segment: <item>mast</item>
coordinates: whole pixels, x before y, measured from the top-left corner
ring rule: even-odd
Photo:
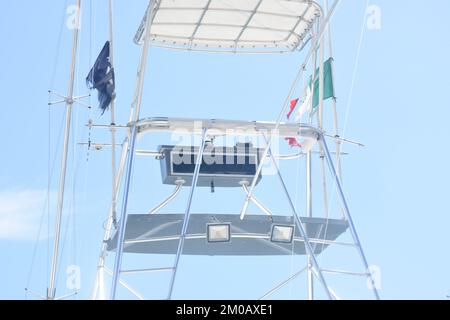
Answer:
[[[312,202],[313,202],[312,191],[312,152],[313,151],[309,150],[306,156],[306,214],[310,219],[313,215]],[[307,300],[314,300],[314,277],[312,263],[312,258],[309,254],[307,260]],[[312,63],[314,72],[313,75],[313,84],[315,80],[315,74],[317,58],[317,51],[315,47],[313,53]],[[311,92],[313,98],[315,93],[315,85],[312,85]],[[308,122],[312,126],[312,116],[310,112]],[[313,40],[313,47],[317,41],[314,33]],[[311,102],[311,111],[315,99],[312,98],[310,104]]]
[[[128,147],[128,138],[123,141],[122,148],[122,154],[120,158],[119,166],[117,169],[116,152],[117,148],[115,114],[115,99],[112,99],[110,107],[111,107],[111,122],[110,126],[111,136],[111,159],[112,181],[112,188],[111,204],[106,225],[97,266],[97,271],[95,283],[91,295],[91,299],[99,299],[104,300],[106,296],[105,293],[104,281],[105,263],[107,252],[107,241],[110,237],[113,229],[117,224],[117,198],[124,165],[126,158],[126,151]],[[114,69],[114,54],[113,50],[114,46],[113,9],[113,1],[109,0],[109,31],[110,53],[110,60],[111,68]]]
[[[336,139],[336,163],[338,174],[342,183],[342,173],[341,154],[341,150],[342,142]],[[336,97],[332,97],[332,106],[334,122],[334,126],[335,136],[338,137],[340,136],[338,119],[337,108],[337,104]],[[330,25],[327,25],[328,39],[329,56],[332,60],[334,58],[333,51],[332,34]],[[324,0],[324,7],[327,12],[328,10],[328,0]],[[331,76],[334,77],[334,69],[333,71],[334,63],[332,63],[331,66],[332,69]],[[334,79],[332,81],[334,85],[334,83]]]
[[[111,146],[112,152],[111,156],[112,166],[112,199],[111,204],[112,212],[113,224],[116,225],[116,211],[117,203],[116,180],[116,144],[115,111],[115,99],[112,99],[111,104]],[[113,50],[114,46],[113,27],[113,7],[112,0],[109,0],[109,22],[110,60],[111,68],[114,69],[114,57]]]
[[[72,42],[72,59],[68,89],[68,93],[65,99],[66,105],[64,140],[61,161],[57,206],[55,226],[55,233],[53,253],[49,285],[47,291],[47,300],[54,300],[56,293],[56,276],[58,264],[61,227],[63,208],[65,184],[67,168],[68,150],[70,137],[70,133],[72,113],[72,109],[74,102],[74,91],[75,71],[78,46],[78,40],[81,11],[81,0],[77,0],[77,10],[75,24],[73,31]]]

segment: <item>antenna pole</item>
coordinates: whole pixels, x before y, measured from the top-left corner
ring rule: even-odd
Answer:
[[[65,97],[66,107],[64,137],[64,141],[61,160],[61,164],[57,205],[53,254],[51,266],[51,271],[49,285],[47,291],[47,300],[54,300],[56,293],[56,278],[58,263],[61,228],[61,222],[62,218],[64,197],[66,173],[67,169],[68,150],[70,137],[70,132],[72,113],[72,109],[74,102],[73,95],[74,91],[75,71],[78,46],[78,40],[81,11],[81,0],[77,0],[77,11],[75,25],[73,30],[72,59],[68,89],[68,94],[66,98]]]
[[[313,209],[312,204],[313,200],[312,191],[312,150],[309,150],[306,157],[306,213],[307,217],[313,217]],[[307,260],[307,300],[314,300],[314,282],[313,263],[312,258],[308,253]],[[314,50],[312,54],[313,76],[313,83],[315,82],[316,73],[317,65],[317,51],[314,46]],[[312,124],[312,114],[311,114],[313,107],[314,99],[311,99],[310,104],[310,112],[308,121],[311,126]],[[314,83],[311,89],[311,94],[313,98],[315,95],[315,86]],[[317,41],[316,36],[318,35],[314,34],[312,39],[314,45]]]
[[[115,98],[111,102],[111,147],[112,177],[112,194],[111,205],[112,211],[113,225],[116,225],[117,207],[116,177],[116,139],[115,116]],[[112,0],[109,0],[109,27],[110,55],[110,63],[112,68],[114,69],[114,49],[113,22],[113,4]]]
[[[342,142],[337,140],[336,143],[336,161],[337,171],[342,183],[342,173],[341,158]],[[335,136],[339,137],[340,135],[339,131],[339,127],[337,111],[337,104],[336,97],[332,97],[332,106],[334,118],[334,124]],[[329,55],[331,59],[334,59],[333,53],[333,49],[332,36],[331,27],[328,23],[327,27]],[[332,82],[334,86],[334,62],[332,61],[331,65],[332,73],[331,71]],[[324,8],[327,13],[328,11],[328,0],[325,0],[324,4]]]

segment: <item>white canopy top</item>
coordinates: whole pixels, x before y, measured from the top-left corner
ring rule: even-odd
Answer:
[[[283,52],[295,50],[303,41],[316,20],[321,14],[321,7],[312,0],[155,0],[151,13],[151,40],[154,46],[188,50],[200,50],[224,52],[238,52],[249,51],[257,53],[270,51]],[[141,44],[144,38],[147,14],[146,14],[135,37],[135,42]]]

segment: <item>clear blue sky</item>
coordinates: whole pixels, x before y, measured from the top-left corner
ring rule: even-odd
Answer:
[[[444,299],[450,292],[450,281],[448,180],[449,180],[447,140],[450,136],[450,106],[447,99],[450,47],[448,40],[450,3],[445,0],[420,1],[416,0],[371,0],[381,8],[382,21],[381,30],[365,30],[345,137],[364,142],[366,148],[348,147],[343,167],[345,188],[351,210],[370,263],[380,267],[382,281],[381,296],[386,299]],[[73,1],[41,1],[8,0],[0,2],[0,87],[2,105],[0,109],[2,148],[0,165],[0,299],[20,299],[25,297],[24,286],[44,294],[48,277],[49,245],[46,210],[34,261],[31,265],[47,189],[48,165],[57,154],[57,162],[51,184],[51,218],[54,214],[60,144],[59,138],[64,106],[54,106],[48,111],[48,89],[66,93],[70,58],[71,33],[64,25],[66,7]],[[143,116],[175,116],[272,121],[276,117],[304,53],[279,56],[229,56],[185,53],[151,49],[142,112]],[[95,110],[90,114],[81,106],[76,109],[69,172],[63,233],[64,247],[57,293],[66,294],[66,266],[79,265],[82,273],[80,298],[88,297],[93,281],[102,234],[102,223],[106,218],[110,193],[110,169],[109,152],[91,152],[87,163],[87,152],[76,143],[87,141],[88,129],[84,126],[90,116],[97,123],[107,123],[108,119]],[[175,298],[256,298],[301,267],[301,259],[248,258],[244,259],[204,258],[184,257]],[[115,1],[115,20],[118,123],[126,123],[134,88],[139,48],[131,42],[146,7],[147,0],[132,1]],[[342,0],[333,20],[335,73],[340,121],[344,123],[366,1]],[[84,1],[76,90],[79,95],[86,93],[84,78],[107,37],[107,1]],[[172,190],[170,186],[161,186],[157,162],[140,158],[136,166],[141,173],[135,180],[130,210],[134,213],[144,213]],[[243,197],[239,190],[220,191],[213,195],[201,189],[195,196],[193,210],[199,212],[238,212]],[[275,177],[268,177],[257,194],[279,213],[289,214]],[[129,279],[131,283],[143,286],[149,297],[164,298],[166,277]],[[363,285],[330,276],[330,282],[343,297],[369,296]],[[360,267],[354,255],[332,251],[320,261],[330,267]],[[275,298],[304,298],[306,290],[304,276],[282,291]],[[283,164],[282,169],[293,193],[296,189],[296,165]],[[172,259],[148,256],[140,267],[162,266]],[[94,142],[108,142],[108,132],[94,129],[91,133]],[[179,198],[166,212],[183,211],[187,190]],[[304,199],[297,195],[297,205],[303,211]],[[154,147],[162,141],[148,140],[147,145]],[[305,178],[302,172],[299,177],[301,187]]]

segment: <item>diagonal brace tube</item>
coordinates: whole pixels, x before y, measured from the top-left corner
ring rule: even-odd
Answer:
[[[376,285],[371,273],[369,271],[369,266],[365,255],[360,242],[359,237],[356,231],[349,209],[342,187],[340,179],[337,173],[332,160],[331,155],[324,137],[323,134],[320,139],[320,142],[325,152],[325,156],[330,171],[336,184],[340,199],[342,203],[344,214],[347,221],[354,241],[362,261],[365,268],[368,273],[368,278],[372,285],[372,290],[374,295],[377,300],[381,299],[380,298]]]
[[[277,163],[275,158],[272,153],[270,148],[269,143],[265,135],[263,135],[267,146],[269,146],[268,154],[270,157],[274,166],[276,169],[279,179],[292,211],[293,215],[296,220],[301,236],[303,237],[306,251],[311,259],[312,266],[329,299],[333,300],[334,298],[329,289],[324,278],[315,256],[314,251],[310,243],[309,238],[301,220],[300,216],[298,215],[285,183],[280,171]]]
[[[116,254],[114,265],[113,274],[113,278],[111,288],[110,299],[115,300],[116,295],[117,287],[120,277],[120,270],[122,262],[123,249],[124,245],[125,234],[128,207],[129,193],[133,168],[135,151],[135,147],[137,132],[137,128],[136,124],[134,124],[131,131],[130,143],[128,147],[126,172],[125,179],[121,215],[119,225],[117,232],[118,234]]]
[[[267,215],[271,217],[272,216],[272,212],[263,204],[253,195],[251,197],[251,201],[258,207]],[[249,182],[245,181],[241,183],[242,186],[247,195],[249,194],[248,183]]]
[[[281,283],[269,291],[260,298],[257,300],[262,300],[270,296],[288,284],[294,280],[299,276],[306,270],[309,268],[306,266],[299,271],[294,274],[286,280]]]
[[[180,192],[182,187],[185,182],[184,180],[177,180],[175,190],[162,202],[154,208],[147,213],[151,215],[158,213],[156,212],[158,212],[172,201]]]
[[[206,141],[207,128],[203,128],[202,133],[201,144],[196,162],[191,188],[186,209],[182,228],[178,247],[177,252],[174,263],[172,275],[169,287],[168,300],[171,300],[174,286],[176,278],[179,261],[183,250],[184,246],[190,214],[192,200],[197,183],[204,152]]]

